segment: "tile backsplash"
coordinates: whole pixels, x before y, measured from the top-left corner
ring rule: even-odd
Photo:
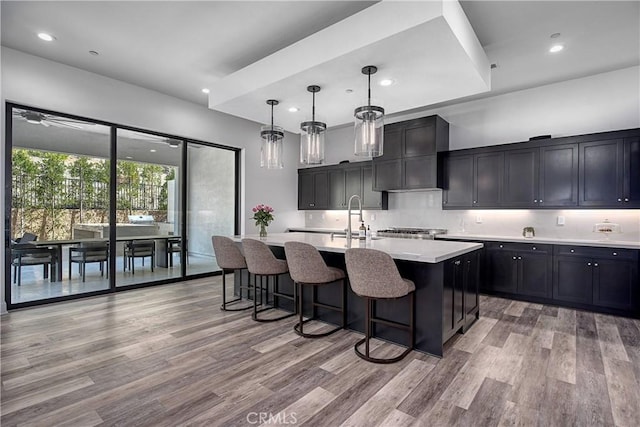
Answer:
[[[566,209],[546,210],[509,209],[499,210],[443,210],[441,206],[442,202],[442,190],[420,192],[389,193],[389,211],[364,211],[365,224],[376,230],[392,227],[414,227],[445,228],[452,234],[468,234],[506,236],[521,236],[523,227],[533,226],[537,237],[596,240],[604,237],[593,232],[593,225],[607,219],[611,222],[621,224],[622,233],[609,236],[611,240],[640,242],[640,209],[600,210]],[[306,211],[305,216],[305,227],[335,228],[342,229],[346,227],[347,215],[346,211]],[[559,216],[564,219],[564,225],[558,225]],[[357,228],[357,217],[353,217],[353,226]]]

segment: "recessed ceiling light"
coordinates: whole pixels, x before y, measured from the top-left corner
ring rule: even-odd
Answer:
[[[549,50],[549,52],[554,53],[555,53],[559,52],[563,50],[563,45],[559,44],[555,44],[557,45],[553,45]]]
[[[47,41],[52,41],[56,38],[55,37],[47,33],[41,32],[42,33],[38,33],[38,37],[42,40]]]
[[[559,37],[562,34],[560,33],[554,33],[550,35],[550,38],[553,38],[551,39]]]
[[[97,51],[91,50],[90,49],[89,53],[94,56],[98,56],[100,54]]]
[[[291,107],[287,110],[290,112],[294,113],[299,111],[299,108],[297,107]]]
[[[353,93],[353,89],[347,89],[344,91],[348,94],[349,94]]]
[[[133,159],[133,157],[129,156],[124,157],[127,159]]]
[[[203,93],[208,94],[210,93],[210,90],[207,88],[203,88],[202,91]]]
[[[150,149],[150,152],[154,153],[158,150],[155,149]]]
[[[384,79],[379,82],[380,87],[381,86],[389,86],[395,83],[396,82],[392,79]]]

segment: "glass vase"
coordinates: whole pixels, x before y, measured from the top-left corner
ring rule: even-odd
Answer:
[[[266,238],[267,236],[267,229],[265,224],[260,224],[259,229],[259,237],[262,238]]]

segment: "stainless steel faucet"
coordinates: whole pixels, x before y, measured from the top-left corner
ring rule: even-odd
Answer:
[[[363,223],[362,210],[362,204],[360,196],[356,195],[352,195],[349,199],[348,204],[348,223],[346,231],[346,238],[347,242],[350,242],[352,236],[352,232],[351,219],[352,215],[359,215],[359,221]],[[356,198],[358,202],[359,206],[359,213],[353,214],[351,208],[351,203],[354,198]]]

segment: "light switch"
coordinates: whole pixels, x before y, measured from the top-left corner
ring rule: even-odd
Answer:
[[[557,224],[558,226],[562,226],[565,225],[565,217],[563,216],[558,216],[557,219]]]
[[[482,217],[479,213],[477,216],[476,214],[476,223],[480,224],[480,223],[484,222],[482,221]]]

